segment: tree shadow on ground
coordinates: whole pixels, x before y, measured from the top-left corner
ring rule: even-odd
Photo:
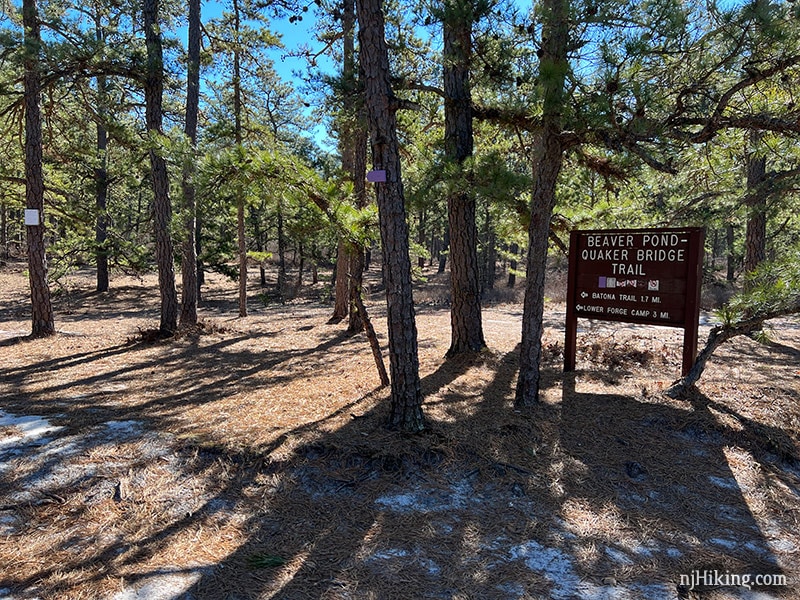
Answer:
[[[383,429],[388,413],[386,391],[375,391],[258,442],[232,439],[226,428],[230,416],[194,425],[185,414],[248,387],[262,395],[305,376],[308,363],[321,371],[351,356],[364,342],[337,332],[305,347],[278,352],[238,345],[254,337],[232,331],[199,347],[197,340],[151,346],[116,347],[75,357],[37,361],[4,373],[0,385],[19,394],[6,408],[56,416],[69,435],[43,445],[47,451],[30,470],[14,475],[2,471],[5,511],[19,521],[17,540],[32,540],[37,526],[65,530],[52,546],[49,563],[37,568],[14,565],[3,573],[0,588],[65,597],[82,586],[122,579],[141,596],[165,577],[183,575],[183,587],[172,596],[188,599],[257,598],[561,598],[628,597],[673,598],[679,574],[712,562],[730,570],[780,572],[773,544],[790,523],[764,522],[744,498],[758,483],[739,478],[749,456],[768,462],[760,441],[766,430],[700,396],[687,403],[583,391],[574,379],[548,363],[543,379],[547,399],[529,411],[515,412],[511,406],[519,352],[448,360],[422,380],[430,424],[425,434],[406,436]],[[88,470],[59,471],[66,458],[101,456]],[[128,406],[114,396],[135,385],[147,388]],[[135,423],[125,435],[110,435],[110,424]],[[78,368],[83,374],[61,383],[58,372]],[[718,415],[733,417],[742,427],[729,427]],[[257,418],[239,405],[240,419]],[[27,390],[33,380],[42,383],[34,393]],[[781,430],[765,432],[784,442]],[[171,373],[166,381],[157,380],[160,370]]]
[[[711,565],[741,573],[781,573],[770,545],[774,539],[750,510],[725,453],[725,434],[717,432],[707,415],[624,396],[579,393],[567,377],[561,402],[544,403],[524,415],[512,412],[509,405],[516,372],[516,352],[505,356],[447,362],[423,381],[431,402],[438,402],[446,419],[430,422],[428,433],[408,438],[382,430],[385,408],[379,405],[341,429],[297,448],[288,462],[260,466],[260,476],[274,477],[272,487],[264,491],[246,543],[191,589],[192,598],[525,598],[529,597],[572,598],[614,597],[617,592],[639,598],[674,598],[681,573]],[[494,373],[479,395],[466,399],[459,378],[478,366]],[[547,371],[545,385],[557,385],[559,372]]]
[[[228,415],[210,412],[211,423],[193,423],[184,417],[187,412],[223,401],[238,388],[249,386],[264,390],[285,385],[305,375],[296,365],[307,360],[322,366],[352,353],[352,343],[344,333],[311,337],[303,348],[271,352],[251,348],[254,341],[264,342],[267,337],[230,333],[225,337],[198,344],[199,337],[162,341],[155,344],[131,343],[11,365],[0,374],[0,388],[3,392],[0,415],[8,420],[8,414],[49,416],[50,423],[39,418],[11,419],[0,445],[0,524],[10,537],[0,544],[0,553],[6,557],[19,555],[19,543],[27,539],[27,550],[46,557],[41,568],[27,568],[24,560],[5,560],[0,586],[14,590],[43,589],[61,598],[76,583],[62,573],[76,573],[82,582],[99,583],[118,567],[138,565],[163,552],[178,538],[231,510],[242,491],[239,473],[251,462],[256,440],[243,451],[231,450],[232,441],[216,434],[216,422],[223,423]],[[321,423],[307,422],[276,437],[266,431],[264,439],[279,447],[290,435],[299,436]],[[337,412],[353,409],[357,402],[345,403]],[[54,588],[42,587],[42,582],[55,579]],[[122,400],[128,394],[136,396],[132,403]],[[273,448],[265,443],[264,450],[268,455]]]
[[[573,556],[584,556],[583,569],[587,572],[599,571],[617,576],[638,563],[654,562],[650,575],[657,580],[657,571],[673,573],[673,582],[679,582],[679,576],[712,565],[721,572],[781,574],[781,567],[772,549],[778,532],[764,515],[774,514],[777,505],[755,515],[750,504],[760,482],[746,477],[763,454],[761,443],[739,443],[746,438],[756,442],[755,430],[733,431],[721,424],[702,401],[668,403],[664,398],[633,398],[615,394],[582,393],[576,390],[576,374],[566,374],[560,412],[560,440],[565,454],[559,484],[553,486],[554,494],[561,499],[561,517],[575,536],[567,544]]]

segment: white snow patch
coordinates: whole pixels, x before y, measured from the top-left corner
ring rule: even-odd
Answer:
[[[738,541],[722,538],[713,538],[708,541],[715,545],[721,546],[730,550],[736,549],[739,545]]]
[[[409,552],[403,549],[399,548],[393,548],[374,552],[370,558],[373,560],[389,560],[397,558],[404,558],[409,556]]]
[[[529,569],[542,573],[546,579],[554,584],[553,597],[567,597],[571,590],[576,590],[580,581],[574,570],[572,562],[566,554],[558,549],[546,547],[532,540],[513,547],[510,551],[511,560],[523,560]]]
[[[670,547],[666,549],[666,554],[671,558],[679,558],[683,556],[683,552],[677,548],[673,547]]]
[[[523,560],[528,568],[539,573],[553,585],[547,597],[552,600],[673,600],[675,596],[674,585],[666,583],[644,584],[634,583],[629,586],[621,585],[599,585],[582,579],[575,570],[571,556],[562,550],[544,546],[535,541],[529,541],[511,548],[510,553],[510,560]],[[623,564],[634,564],[624,552],[607,546],[604,551],[611,557]],[[507,590],[512,596],[516,595],[512,589]]]
[[[738,490],[739,488],[738,482],[732,477],[726,477],[726,478],[714,476],[708,476],[708,480],[715,486],[727,489],[734,489]]]
[[[200,570],[185,572],[165,572],[156,574],[139,581],[136,585],[119,592],[113,596],[110,600],[174,600],[185,597],[186,592],[203,576]]]
[[[656,600],[672,600],[676,597],[675,586],[670,584],[660,583],[643,585],[641,584],[634,584],[631,586],[633,590],[632,596],[637,599]]]
[[[632,560],[628,557],[626,553],[618,549],[611,547],[606,547],[604,551],[613,561],[619,564],[626,565],[630,565],[634,564]]]
[[[653,556],[655,552],[659,552],[660,550],[658,544],[651,542],[647,544],[643,544],[635,543],[630,547],[630,551],[634,554],[638,556],[648,557],[648,558]]]
[[[793,553],[797,551],[797,547],[795,543],[788,539],[769,540],[768,543],[773,551],[781,553]]]
[[[480,501],[472,493],[472,486],[466,481],[454,483],[447,493],[437,489],[416,489],[410,492],[384,495],[376,499],[376,503],[390,510],[398,512],[446,512],[463,509],[471,502]]]
[[[130,434],[142,432],[142,426],[141,422],[133,420],[119,421],[112,420],[105,423],[106,428],[112,433],[117,434]]]
[[[43,438],[46,433],[51,433],[63,429],[63,427],[53,425],[43,417],[37,416],[18,416],[0,411],[0,427],[11,427],[20,433],[7,436],[0,440],[0,450],[4,450],[26,444],[32,441]]]
[[[423,557],[419,557],[418,561],[421,567],[427,571],[431,576],[438,576],[441,572],[441,568],[434,560]]]
[[[526,592],[524,587],[518,583],[505,583],[495,587],[503,593],[505,598],[520,598],[524,597]]]

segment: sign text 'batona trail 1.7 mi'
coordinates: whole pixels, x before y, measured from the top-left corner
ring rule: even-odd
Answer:
[[[570,243],[564,369],[571,372],[575,367],[577,318],[585,318],[684,328],[684,343],[682,373],[687,374],[696,357],[704,228],[666,228],[661,229],[611,230],[580,230],[571,232]]]

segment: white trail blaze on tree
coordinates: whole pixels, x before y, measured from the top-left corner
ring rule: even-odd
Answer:
[[[42,137],[40,107],[40,86],[39,55],[41,43],[40,27],[35,0],[25,0],[23,4],[23,23],[25,32],[24,87],[25,117],[25,162],[26,184],[26,208],[38,211],[39,224],[27,226],[27,241],[32,310],[32,336],[47,336],[55,333],[54,320],[48,283],[43,211],[44,205],[44,178],[42,164]]]

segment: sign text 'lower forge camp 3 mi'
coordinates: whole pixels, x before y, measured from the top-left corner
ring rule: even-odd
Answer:
[[[696,356],[704,230],[700,228],[669,228],[664,229],[608,230],[586,230],[572,231],[570,239],[569,270],[565,348],[565,371],[574,370],[577,318],[585,318],[684,328],[683,374],[687,374]]]

